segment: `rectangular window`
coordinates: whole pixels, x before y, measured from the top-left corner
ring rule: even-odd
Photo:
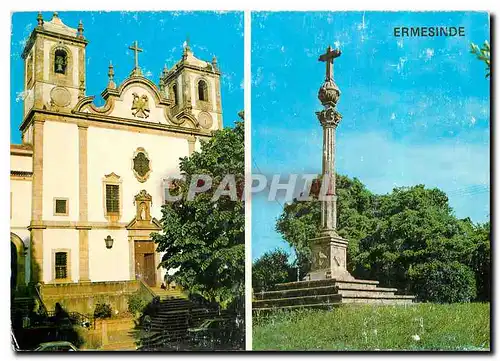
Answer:
[[[67,198],[54,198],[54,215],[68,215],[68,202],[69,202]]]
[[[67,277],[67,253],[65,252],[59,252],[55,253],[55,278],[58,279],[66,279]]]
[[[119,185],[113,184],[106,184],[106,209],[107,213],[119,213]]]
[[[66,200],[58,199],[56,201],[56,213],[59,214],[65,214],[66,212],[67,201]]]

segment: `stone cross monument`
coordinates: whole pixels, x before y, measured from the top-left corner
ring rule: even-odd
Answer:
[[[341,55],[340,50],[334,50],[329,46],[324,54],[319,57],[319,61],[326,62],[326,75],[324,83],[319,90],[318,97],[324,109],[315,113],[323,129],[322,185],[319,197],[321,202],[321,228],[319,236],[310,240],[312,255],[312,267],[305,279],[316,280],[330,278],[342,280],[354,280],[346,268],[346,259],[348,242],[337,234],[337,224],[335,170],[335,137],[336,129],[342,118],[341,114],[335,109],[340,96],[340,91],[333,79],[333,60]]]

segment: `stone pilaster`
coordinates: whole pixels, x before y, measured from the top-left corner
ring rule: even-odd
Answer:
[[[35,283],[39,282],[43,283],[43,232],[44,226],[42,225],[43,215],[43,133],[44,121],[35,118],[33,122],[33,167],[32,190],[32,206],[31,223],[29,227],[31,235],[31,282]]]
[[[220,84],[220,80],[218,76],[215,79],[215,84],[216,104],[216,109],[218,125],[218,129],[222,129],[223,128],[222,115],[221,96]]]
[[[80,226],[78,227],[79,235],[79,282],[89,282],[89,247],[88,240],[90,227],[87,225],[88,221],[88,186],[87,178],[88,174],[87,151],[87,143],[88,126],[78,126],[79,148],[79,222]]]
[[[134,238],[129,236],[128,238],[129,246],[129,264],[130,280],[134,280],[136,279],[135,270],[135,243]]]
[[[191,154],[195,151],[195,147],[196,137],[194,136],[188,138],[188,149],[189,155],[193,155]]]

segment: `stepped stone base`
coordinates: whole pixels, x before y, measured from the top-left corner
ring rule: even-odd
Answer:
[[[395,305],[404,305],[411,304],[415,297],[407,295],[396,295],[397,289],[393,288],[386,288],[378,287],[379,281],[352,279],[348,280],[344,279],[331,279],[312,280],[284,283],[276,285],[272,291],[254,292],[253,311],[265,311],[275,309],[316,308],[328,308],[345,304],[372,304]]]

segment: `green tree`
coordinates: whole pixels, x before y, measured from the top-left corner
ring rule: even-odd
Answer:
[[[200,144],[202,150],[180,160],[180,171],[185,178],[174,183],[171,195],[182,194],[182,198],[176,201],[169,202],[162,207],[162,231],[153,235],[153,239],[158,245],[157,252],[166,252],[160,265],[167,269],[177,269],[176,273],[171,276],[174,281],[192,294],[196,294],[211,302],[216,302],[225,309],[235,301],[241,301],[244,291],[244,202],[240,199],[244,180],[244,121],[238,121],[234,127],[215,131],[212,138]],[[226,175],[234,175],[237,187],[238,200],[231,200],[231,196],[225,195],[214,201],[212,197]],[[212,185],[208,191],[198,194],[190,201],[187,196],[190,182],[196,180],[195,175],[211,175]],[[229,184],[224,183],[223,189],[228,190],[235,189]]]
[[[375,217],[375,205],[377,198],[356,178],[352,179],[337,174],[336,181],[338,200],[338,231],[339,235],[349,240],[348,269],[354,268],[353,259],[357,254],[359,241],[368,235],[375,226],[377,221]],[[296,250],[301,275],[305,275],[309,270],[310,254],[309,240],[317,236],[320,230],[321,206],[317,198],[318,191],[313,189],[311,193],[313,199],[309,201],[301,201],[295,200],[291,203],[286,205],[276,224],[276,229],[291,246]]]
[[[427,263],[419,264],[409,269],[409,277],[412,282],[413,290],[418,297],[418,300],[431,302],[442,303],[471,302],[476,296],[476,285],[474,272],[467,266],[457,261],[447,262],[442,262],[437,260],[433,260]]]
[[[396,287],[402,291],[415,294],[423,300],[432,295],[418,283],[422,280],[419,275],[437,272],[431,276],[435,283],[442,279],[447,287],[453,288],[458,292],[447,299],[457,299],[468,300],[475,295],[477,286],[478,299],[489,300],[490,269],[489,224],[475,226],[470,219],[457,219],[448,203],[447,195],[437,188],[427,189],[422,185],[397,188],[387,195],[375,195],[368,191],[359,180],[338,176],[337,181],[338,207],[338,233],[349,241],[348,260],[347,268],[356,278],[380,280],[384,286]],[[320,223],[320,202],[316,199],[309,202],[300,202],[296,200],[285,207],[276,225],[276,229],[300,254],[307,255],[309,251],[308,240],[318,235]],[[475,274],[475,283],[468,283],[471,271]],[[302,262],[309,265],[309,259]]]
[[[412,285],[408,272],[411,267],[434,260],[445,262],[458,261],[465,265],[470,263],[474,246],[472,234],[474,230],[470,220],[457,220],[453,213],[445,193],[436,188],[427,190],[422,184],[417,186],[396,188],[392,193],[380,197],[378,211],[379,222],[376,229],[367,237],[360,242],[360,251],[356,260],[357,265],[355,274],[364,278],[379,279],[389,286],[396,287],[408,292],[419,292]]]
[[[477,295],[477,299],[481,301],[490,301],[490,290],[491,278],[490,274],[491,262],[491,252],[490,241],[491,233],[490,222],[485,222],[487,223],[477,225],[475,228],[475,247],[472,256],[471,268],[474,270],[476,277]]]
[[[476,55],[477,59],[478,59],[484,62],[486,66],[486,78],[490,77],[491,70],[490,67],[490,45],[488,41],[485,41],[482,47],[480,49],[478,45],[471,43],[471,48],[470,52],[475,55]]]
[[[275,249],[277,250],[267,252],[254,262],[252,268],[252,287],[257,290],[265,290],[270,289],[277,284],[289,281],[292,269],[288,261],[289,255],[284,251],[280,249]]]

